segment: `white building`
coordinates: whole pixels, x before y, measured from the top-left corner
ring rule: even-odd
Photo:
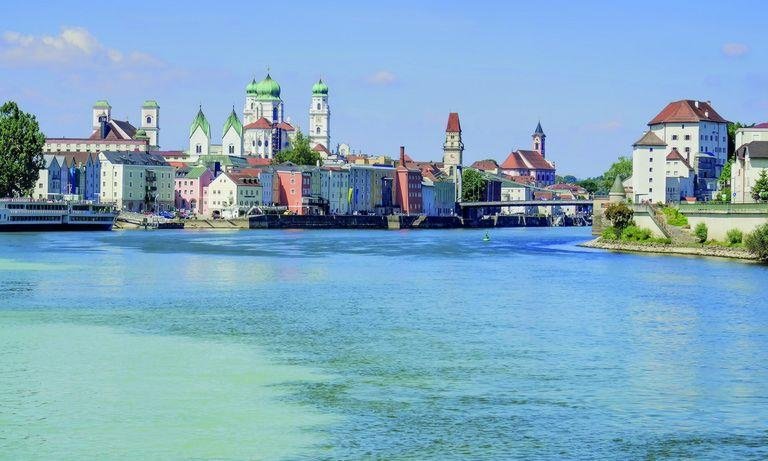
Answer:
[[[44,199],[49,198],[49,194],[59,194],[61,190],[61,165],[58,156],[50,155],[44,155],[44,167],[39,170],[38,179],[35,184],[32,194],[32,198],[39,199]]]
[[[156,101],[150,100],[145,101],[141,109],[141,123],[138,129],[128,121],[117,120],[112,118],[112,107],[105,99],[96,102],[92,108],[92,117],[91,134],[88,138],[47,137],[42,152],[53,154],[86,152],[96,154],[102,151],[147,151],[158,148],[159,137],[159,107]]]
[[[226,172],[221,174],[208,185],[207,192],[204,196],[206,201],[206,212],[209,216],[229,218],[233,218],[245,215],[252,208],[262,205],[262,185],[256,175],[232,172]]]
[[[330,139],[330,109],[328,103],[328,87],[321,79],[312,86],[312,98],[309,113],[309,136],[310,146],[315,147],[319,145],[324,146],[329,153],[331,148]]]
[[[173,208],[175,196],[174,188],[175,182],[174,169],[164,161],[162,157],[142,152],[101,152],[98,157],[101,163],[101,172],[100,203],[114,203],[118,209],[132,211],[153,211],[169,210]]]
[[[649,131],[633,147],[633,186],[635,202],[647,200],[654,202],[666,202],[666,181],[662,179],[661,172],[666,173],[663,163],[668,155],[675,148],[694,170],[694,196],[699,200],[711,200],[717,189],[717,180],[727,159],[727,121],[714,110],[709,102],[689,100],[681,100],[670,103],[648,123]],[[664,158],[660,156],[658,150],[663,147]],[[651,157],[656,161],[655,165],[651,164]],[[655,138],[647,138],[649,132]]]
[[[676,148],[672,148],[671,152],[666,157],[666,198],[665,203],[673,203],[681,201],[694,196],[694,169]]]

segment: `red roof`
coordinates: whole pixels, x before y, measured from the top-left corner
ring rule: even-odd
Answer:
[[[267,120],[266,118],[262,117],[256,121],[252,123],[245,126],[244,125],[244,129],[248,130],[249,129],[271,129],[272,127],[272,123]]]
[[[330,153],[327,148],[323,145],[318,143],[318,144],[315,145],[312,150],[318,152],[323,152],[327,154],[331,154]]]
[[[667,162],[668,161],[680,161],[690,169],[691,169],[691,167],[687,160],[686,160],[684,156],[683,157],[677,149],[678,148],[673,148],[670,152],[666,157]]]
[[[154,155],[158,155],[164,157],[186,157],[186,155],[184,151],[176,150],[170,150],[166,151],[151,151],[150,153]]]
[[[761,123],[754,126],[753,128],[757,128],[764,129],[768,128],[768,122],[763,122],[765,123]]]
[[[294,131],[295,129],[292,125],[286,122],[281,122],[276,125],[276,127],[285,131]]]
[[[189,166],[186,162],[180,162],[172,161],[168,161],[167,164],[175,168],[183,168]]]
[[[485,171],[497,170],[499,167],[498,163],[492,159],[487,159],[485,160],[480,160],[475,162],[471,165],[471,169],[472,168],[480,170]]]
[[[519,150],[510,153],[506,160],[502,163],[501,168],[505,170],[523,169],[546,170],[552,170],[555,168],[537,151],[523,150]]]
[[[249,166],[266,166],[271,164],[271,159],[264,158],[250,157],[250,156],[245,158]]]
[[[502,175],[504,176],[515,182],[522,184],[531,184],[535,183],[535,179],[533,176],[525,175]]]
[[[461,129],[459,119],[459,114],[452,111],[449,115],[447,125],[446,132],[461,132]]]
[[[696,123],[700,121],[709,121],[723,123],[728,122],[718,114],[712,107],[709,102],[705,102],[690,100],[681,100],[670,103],[653,119],[647,124],[650,125],[665,123],[686,123],[684,122]]]

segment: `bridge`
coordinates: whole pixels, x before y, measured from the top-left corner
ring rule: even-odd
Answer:
[[[533,200],[511,201],[498,201],[476,202],[458,202],[459,207],[464,208],[497,207],[510,207],[533,206],[592,206],[594,202],[593,200],[583,199],[572,199],[570,200]]]

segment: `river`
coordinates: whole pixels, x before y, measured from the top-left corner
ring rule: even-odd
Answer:
[[[102,233],[27,233],[0,236],[0,459],[145,459],[547,459],[766,459],[768,451],[768,267],[708,258],[609,253],[575,246],[591,237],[584,228],[491,229],[491,242],[482,242],[483,230],[409,231],[133,231]]]

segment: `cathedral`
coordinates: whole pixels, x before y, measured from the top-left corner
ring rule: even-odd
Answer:
[[[221,144],[212,144],[210,125],[200,107],[190,127],[188,155],[192,156],[219,155],[249,156],[270,159],[278,152],[289,147],[296,135],[296,129],[285,116],[280,84],[268,74],[260,83],[254,79],[247,85],[242,120],[238,118],[234,108],[224,123]],[[328,86],[320,79],[312,88],[312,98],[309,113],[309,128],[308,137],[314,150],[330,154],[330,133],[329,129],[330,111],[328,104]]]

